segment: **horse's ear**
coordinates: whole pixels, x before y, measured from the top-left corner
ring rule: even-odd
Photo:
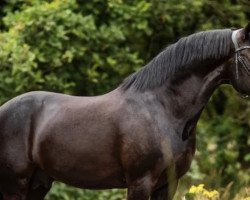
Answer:
[[[245,38],[249,38],[250,30],[250,20],[247,25],[244,29],[245,34]]]
[[[250,22],[248,22],[248,23],[244,28],[240,29],[237,35],[238,40],[243,42],[250,37]]]

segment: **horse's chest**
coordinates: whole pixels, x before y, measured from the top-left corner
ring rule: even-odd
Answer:
[[[176,172],[178,176],[179,177],[183,176],[189,169],[195,152],[195,134],[193,137],[189,138],[187,142],[184,146],[186,147],[184,148],[180,151],[174,155],[175,160]]]
[[[189,169],[194,155],[195,149],[195,134],[192,134],[188,139],[184,141],[179,137],[176,135],[172,137],[168,137],[164,139],[161,143],[161,149],[163,156],[164,163],[166,163],[166,167],[168,168],[170,166],[174,166],[178,178],[184,175]]]

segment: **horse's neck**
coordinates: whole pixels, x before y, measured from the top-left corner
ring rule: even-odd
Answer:
[[[177,78],[169,81],[164,87],[165,101],[167,101],[170,106],[171,111],[174,116],[179,119],[181,118],[185,118],[188,116],[192,117],[196,115],[201,112],[201,111],[207,103],[214,91],[223,81],[224,65],[220,65],[222,66],[217,67],[210,71],[206,74],[202,74],[202,75],[198,73],[185,75],[182,79]]]

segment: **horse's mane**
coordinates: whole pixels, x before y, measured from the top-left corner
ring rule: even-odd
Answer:
[[[173,75],[180,70],[184,70],[195,66],[205,60],[216,59],[216,60],[229,55],[232,42],[231,38],[232,30],[228,29],[218,30],[206,31],[193,34],[187,37],[181,38],[178,42],[167,47],[140,70],[132,74],[124,80],[121,86],[125,90],[132,87],[138,90],[143,90],[154,87],[162,85],[169,77]]]

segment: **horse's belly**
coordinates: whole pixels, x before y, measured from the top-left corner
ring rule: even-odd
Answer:
[[[96,175],[93,171],[79,169],[78,171],[76,170],[73,172],[67,172],[62,170],[58,171],[54,170],[48,173],[56,180],[79,188],[90,189],[103,189],[120,188],[124,188],[126,187],[126,183],[124,178],[123,177],[122,173],[116,172],[111,173],[113,174],[105,174],[101,175],[100,170],[96,171]]]
[[[126,187],[126,183],[123,175],[122,168],[120,164],[118,155],[116,152],[117,150],[113,149],[113,145],[109,144],[104,145],[100,144],[95,145],[91,143],[72,144],[66,143],[51,145],[52,140],[50,140],[48,145],[47,142],[40,145],[39,149],[34,157],[36,163],[45,171],[52,177],[57,180],[76,187],[94,189],[98,189],[119,188]],[[49,148],[45,148],[46,146],[51,147]]]
[[[56,180],[60,181],[73,186],[81,188],[92,189],[100,189],[119,188],[126,187],[126,183],[123,174],[121,170],[115,163],[112,165],[107,165],[93,162],[91,163],[78,163],[65,165],[56,162],[56,160],[49,165],[44,165],[44,170],[52,177]]]

